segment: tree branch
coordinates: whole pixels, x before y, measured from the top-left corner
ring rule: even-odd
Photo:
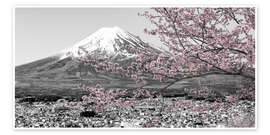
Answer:
[[[185,51],[186,49],[180,39],[180,37],[175,25],[175,19],[172,19],[172,17],[169,13],[166,8],[163,8],[166,13],[167,13],[170,20],[172,21],[173,27],[174,30],[179,43],[182,47]]]

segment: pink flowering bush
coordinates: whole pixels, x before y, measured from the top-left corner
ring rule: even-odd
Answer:
[[[84,85],[83,86],[79,86],[84,90],[85,90],[89,92],[89,94],[87,95],[82,96],[82,102],[79,103],[79,105],[89,107],[98,112],[103,112],[109,109],[107,108],[114,107],[119,109],[124,108],[133,107],[136,105],[138,98],[148,98],[149,100],[153,100],[153,95],[150,91],[143,89],[137,89],[133,91],[130,97],[127,97],[128,91],[125,89],[107,89],[103,88],[100,84],[98,84],[94,87],[88,87]]]

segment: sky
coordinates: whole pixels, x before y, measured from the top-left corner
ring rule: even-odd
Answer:
[[[143,31],[144,28],[148,28],[152,26],[146,18],[136,15],[140,12],[150,9],[142,8],[16,8],[15,11],[15,65],[19,65],[27,63],[47,57],[55,54],[66,48],[73,46],[77,42],[81,40],[90,35],[99,29],[103,27],[112,27],[117,26],[133,34],[141,37],[145,42],[149,42],[157,45],[161,44],[158,38],[152,36],[146,35]]]

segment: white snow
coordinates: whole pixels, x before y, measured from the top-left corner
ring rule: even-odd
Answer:
[[[80,57],[85,55],[86,53],[79,48],[82,48],[88,52],[91,52],[97,50],[106,52],[106,55],[110,56],[114,56],[118,53],[120,53],[128,57],[133,57],[134,55],[135,54],[130,54],[126,51],[125,50],[120,52],[118,50],[121,48],[115,43],[115,39],[119,39],[120,36],[123,39],[130,39],[139,44],[135,44],[127,40],[131,46],[135,47],[137,46],[141,46],[139,42],[140,42],[140,40],[129,33],[120,28],[115,26],[116,27],[108,28],[102,28],[97,31],[84,39],[78,42],[73,46],[62,51],[60,59],[63,59],[70,56],[66,55],[69,51],[73,57]],[[124,42],[120,40],[118,40],[122,43]]]

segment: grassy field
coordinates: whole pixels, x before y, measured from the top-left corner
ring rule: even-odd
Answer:
[[[30,96],[34,97],[45,96],[58,96],[64,98],[79,98],[83,95],[87,94],[87,92],[80,90],[77,86],[82,82],[88,86],[93,87],[97,84],[101,84],[104,88],[108,89],[121,88],[131,90],[141,87],[153,91],[158,92],[168,84],[157,81],[150,80],[145,84],[136,85],[134,81],[129,79],[121,79],[117,78],[115,79],[111,79],[99,76],[95,78],[94,77],[81,80],[79,79],[36,79],[30,78],[32,79],[27,79],[16,80],[15,90],[15,94],[16,98]],[[167,96],[180,95],[184,94],[184,88],[193,88],[208,87],[217,92],[217,93],[222,92],[227,92],[233,94],[238,90],[239,86],[241,77],[240,76],[220,75],[211,75],[197,78],[188,79],[177,82],[173,85],[167,88],[168,89],[160,94]],[[198,80],[200,80],[201,84],[198,84]],[[143,87],[141,86],[146,85]]]

